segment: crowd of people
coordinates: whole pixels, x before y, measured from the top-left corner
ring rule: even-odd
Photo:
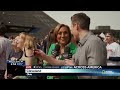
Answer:
[[[108,32],[105,34],[105,38],[103,39],[99,36],[94,35],[89,29],[90,25],[90,17],[88,16],[84,13],[77,13],[72,16],[71,17],[71,30],[68,25],[62,24],[58,24],[54,29],[53,27],[45,38],[41,40],[37,40],[35,36],[31,35],[28,33],[22,32],[15,37],[11,39],[4,37],[6,29],[7,29],[5,26],[1,25],[0,28],[0,79],[9,79],[7,78],[16,79],[37,79],[42,77],[32,76],[19,76],[21,75],[13,76],[9,75],[8,73],[6,60],[14,60],[25,61],[25,65],[31,66],[34,65],[41,65],[42,67],[52,65],[100,65],[102,66],[113,65],[117,66],[120,65],[120,62],[110,61],[109,58],[112,57],[120,57],[120,45],[114,41],[114,36],[113,32]],[[44,76],[41,78],[52,79],[82,79],[80,78],[87,79],[94,79],[103,78],[99,76]],[[65,53],[66,47],[69,47],[69,52],[72,56],[70,58],[66,57],[63,57]],[[57,51],[54,50],[57,49]]]

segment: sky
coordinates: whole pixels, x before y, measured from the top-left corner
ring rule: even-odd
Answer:
[[[95,29],[97,25],[98,26],[109,26],[112,28],[110,29],[120,30],[120,11],[43,11],[55,20],[60,23],[66,24],[70,26],[71,26],[71,22],[70,20],[71,16],[75,14],[76,13],[83,12],[87,14],[91,19],[90,29]]]

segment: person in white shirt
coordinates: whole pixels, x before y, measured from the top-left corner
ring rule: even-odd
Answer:
[[[108,32],[105,34],[105,38],[107,45],[106,44],[107,54],[107,59],[110,59],[110,57],[120,57],[120,45],[114,41],[114,34],[112,32]],[[120,62],[114,62],[116,61],[111,62],[113,61],[108,61],[108,65],[120,65]]]

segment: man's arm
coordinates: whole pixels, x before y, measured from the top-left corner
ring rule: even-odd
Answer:
[[[0,55],[3,53],[4,47],[3,41],[0,40]]]
[[[103,43],[95,40],[96,41],[91,41],[89,46],[87,50],[88,50],[88,56],[87,54],[88,61],[88,65],[106,65],[107,64],[106,60],[107,54],[106,48]],[[79,76],[79,79],[100,79],[104,77],[96,76]]]
[[[106,47],[105,46],[103,42],[96,40],[92,40],[94,41],[91,41],[89,46],[88,49],[88,56],[87,54],[88,61],[88,65],[106,65],[107,63],[106,59],[107,55]]]

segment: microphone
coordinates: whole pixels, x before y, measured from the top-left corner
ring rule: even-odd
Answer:
[[[120,61],[120,57],[109,57],[109,60],[112,61],[119,62]]]
[[[52,52],[52,53],[53,58],[57,58],[55,57],[59,56],[60,45],[58,44],[56,44],[55,48]]]
[[[72,57],[72,53],[70,53],[70,47],[68,46],[66,46],[64,50],[64,51],[63,55],[64,59],[71,59]]]

